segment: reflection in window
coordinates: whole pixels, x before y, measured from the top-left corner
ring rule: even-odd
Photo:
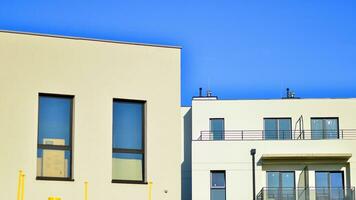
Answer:
[[[112,167],[112,179],[118,181],[133,181],[140,182],[144,181],[144,111],[144,101],[120,100],[114,100],[113,107],[113,144]]]
[[[312,139],[335,139],[339,138],[338,129],[338,118],[313,118],[311,119],[312,135]]]
[[[315,173],[316,195],[317,200],[318,199],[336,199],[334,200],[340,199],[344,199],[344,189],[343,176],[343,172],[341,171],[330,171],[332,172],[326,171],[318,171],[316,172]]]
[[[285,140],[292,139],[291,120],[290,118],[275,118],[271,119],[267,118],[265,119],[264,120],[264,127],[265,139],[268,140]]]
[[[225,175],[225,171],[211,171],[211,200],[225,200],[226,198],[226,184]]]
[[[57,95],[52,95],[40,94],[39,98],[38,135],[37,164],[37,177],[39,178],[43,177],[52,178],[71,178],[71,162],[72,154],[71,150],[72,120],[72,103],[73,97]]]
[[[267,195],[269,199],[278,199],[295,200],[295,177],[294,172],[282,171],[276,171],[274,172],[267,172]]]
[[[224,126],[224,119],[222,118],[211,118],[210,121],[210,131],[211,135],[210,136],[212,140],[224,140],[224,131],[225,133]]]

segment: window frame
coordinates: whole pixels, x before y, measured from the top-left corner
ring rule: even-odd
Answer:
[[[322,138],[318,139],[320,140],[331,139],[343,139],[341,138],[340,137],[340,132],[339,117],[311,117],[310,120],[311,137],[312,137],[313,129],[312,131],[313,124],[313,120],[323,120],[322,126],[323,130],[322,128],[323,133]],[[332,119],[337,121],[337,138],[326,138],[325,135],[325,129],[326,131],[324,124],[324,120],[329,120],[327,119]],[[312,139],[315,140],[319,140],[317,139]]]
[[[226,187],[227,189],[226,182],[227,182],[226,179],[226,171],[224,170],[210,170],[210,200],[212,200],[212,190],[215,189],[220,190],[224,190],[225,194],[225,200],[226,200]],[[224,187],[215,187],[212,185],[213,179],[213,173],[224,173]]]
[[[141,136],[142,142],[142,149],[132,149],[118,148],[114,148],[113,143],[112,146],[112,159],[114,153],[126,153],[137,154],[142,155],[142,180],[129,180],[113,179],[113,176],[111,182],[114,183],[136,184],[147,184],[146,179],[146,116],[147,118],[146,111],[147,101],[145,100],[130,99],[120,98],[113,98],[112,105],[112,139],[113,141],[114,133],[114,120],[113,122],[114,116],[114,103],[116,102],[137,103],[142,104],[142,138]]]
[[[70,168],[68,172],[70,173],[70,176],[66,177],[58,177],[38,176],[36,172],[36,180],[57,181],[74,181],[73,176],[73,136],[74,128],[73,130],[74,112],[74,100],[75,96],[73,95],[64,94],[44,93],[38,93],[38,97],[37,124],[37,142],[36,155],[37,153],[39,149],[60,150],[66,152],[64,151],[69,151],[70,153]],[[40,133],[39,127],[40,125],[40,98],[43,97],[48,97],[57,98],[70,99],[70,128],[69,145],[57,145],[41,144],[39,143]],[[39,166],[36,166],[36,170],[37,168]],[[36,157],[38,160],[37,155]]]
[[[263,120],[263,130],[264,140],[292,140],[293,138],[293,127],[292,123],[293,125],[292,117],[264,117]],[[276,120],[277,122],[277,138],[275,139],[266,139],[266,131],[273,131],[271,130],[266,130],[265,121],[266,120]],[[281,139],[280,136],[279,120],[290,120],[290,127],[291,137],[286,139]]]
[[[268,170],[270,171],[266,171],[266,183],[267,187],[269,187],[268,184],[268,173],[276,173],[277,171],[278,175],[279,187],[277,188],[284,188],[284,187],[283,187],[280,186],[282,182],[281,172],[282,173],[293,173],[293,180],[294,178],[293,186],[294,184],[293,188],[296,189],[296,178],[295,171],[287,170]],[[285,188],[290,188],[289,187],[285,187]]]
[[[211,134],[211,136],[213,141],[225,140],[225,118],[209,118],[209,131]],[[211,122],[214,120],[222,120],[223,122],[223,130],[220,131],[222,131],[221,138],[219,140],[215,140],[214,137],[214,130],[212,130],[211,126]]]
[[[341,173],[342,175],[342,185],[343,183],[342,189],[346,189],[345,184],[345,174],[343,170],[316,170],[314,174],[315,185],[316,185],[317,179],[317,173],[328,173],[328,186],[327,188],[319,187],[320,188],[316,187],[315,186],[316,190],[315,193],[316,199],[318,196],[318,189],[328,189],[328,193],[327,193],[330,198],[330,194],[332,194],[331,190],[334,188],[329,186],[331,186],[330,184],[331,178],[330,174],[335,173]]]

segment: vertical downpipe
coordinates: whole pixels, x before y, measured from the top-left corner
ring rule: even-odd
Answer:
[[[253,200],[256,200],[256,196],[255,183],[255,159],[256,149],[252,149],[251,148],[250,153],[252,157],[252,181],[253,185],[252,183],[253,191]]]

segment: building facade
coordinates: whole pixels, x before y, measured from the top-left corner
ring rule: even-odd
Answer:
[[[191,168],[184,171],[185,176],[191,176],[191,188],[181,188],[192,193],[192,200],[220,200],[253,199],[253,185],[255,185],[255,198],[263,200],[296,200],[312,199],[319,200],[354,199],[354,186],[356,182],[356,99],[298,99],[294,98],[269,100],[219,100],[215,97],[200,97],[193,98],[192,107],[183,108],[183,119],[191,119],[182,121],[189,124],[183,126],[185,140],[189,140],[191,134],[191,143],[185,142],[191,150]],[[255,148],[255,184],[253,184],[253,166],[251,150]]]
[[[0,147],[1,166],[0,175],[0,199],[15,199],[17,194],[18,172],[23,169],[25,176],[25,200],[46,199],[51,196],[60,197],[64,200],[84,199],[84,182],[88,181],[88,199],[148,199],[149,186],[147,182],[152,181],[152,199],[179,200],[181,195],[180,92],[180,48],[175,47],[115,42],[9,32],[2,31],[0,35],[0,132],[2,140]]]

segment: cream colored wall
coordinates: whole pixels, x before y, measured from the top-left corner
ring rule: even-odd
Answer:
[[[192,141],[192,200],[210,199],[210,170],[226,170],[226,194],[227,200],[232,199],[252,199],[252,171],[250,149],[254,148],[257,150],[256,159],[257,163],[263,154],[281,154],[350,153],[353,155],[349,160],[351,173],[350,178],[351,186],[356,186],[356,157],[356,140],[288,140],[284,141]],[[300,100],[225,100],[214,101],[194,100],[192,104],[192,130],[193,140],[198,138],[201,130],[209,130],[209,118],[225,118],[225,130],[263,130],[263,117],[292,117],[292,124],[294,124],[302,114],[304,118],[304,129],[310,129],[310,117],[339,117],[340,129],[356,129],[356,99],[302,99]],[[260,191],[262,187],[266,187],[266,170],[296,170],[296,182],[300,173],[307,163],[300,162],[300,164],[288,164],[269,166],[258,164],[256,168],[256,194]],[[314,164],[310,166],[320,170],[327,169],[348,171],[345,168],[347,164],[335,164],[332,162],[320,165]],[[309,171],[310,187],[315,186],[314,170]]]
[[[294,130],[294,125],[301,115],[303,115],[304,121],[304,127],[306,130],[310,130],[310,117],[339,117],[339,123],[340,129],[356,129],[356,99],[299,99],[285,100],[279,99],[281,100],[192,100],[193,114],[193,139],[197,139],[199,137],[200,131],[209,130],[209,118],[225,118],[225,130],[263,130],[263,119],[270,117],[291,117]]]
[[[58,196],[65,200],[83,199],[83,181],[89,181],[89,198],[93,200],[109,199],[147,199],[148,186],[144,184],[123,184],[111,183],[112,177],[112,108],[113,98],[121,98],[147,100],[147,129],[146,154],[147,158],[146,179],[153,181],[153,199],[179,200],[181,195],[180,184],[181,147],[180,100],[180,49],[129,44],[67,39],[0,32],[0,132],[1,136],[0,155],[1,160],[0,181],[0,199],[16,199],[18,169],[23,169],[26,175],[25,192],[26,200],[44,200],[51,196]],[[74,103],[73,160],[73,182],[51,181],[44,181],[36,180],[36,167],[38,100],[38,92],[75,95]]]

